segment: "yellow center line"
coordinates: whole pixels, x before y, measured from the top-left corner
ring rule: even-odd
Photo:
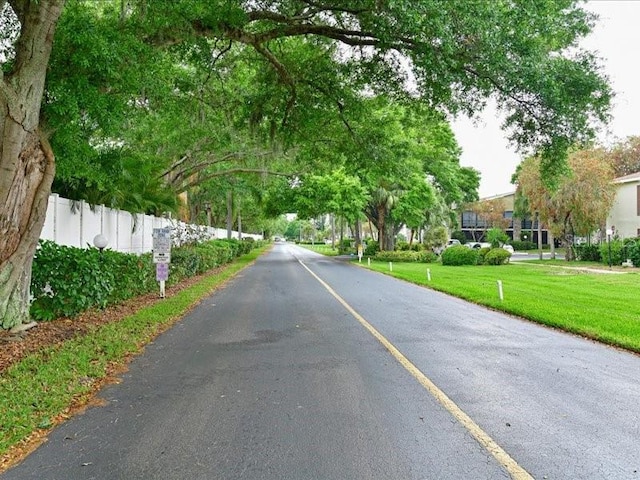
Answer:
[[[379,332],[356,311],[335,291],[299,259],[298,261],[341,305],[389,351],[392,356],[473,436],[498,462],[510,475],[515,480],[533,480],[532,476],[523,468],[478,425],[439,388],[406,357],[388,340]]]

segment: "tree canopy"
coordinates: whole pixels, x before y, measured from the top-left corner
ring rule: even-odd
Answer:
[[[116,206],[153,212],[175,207],[170,193],[202,191],[217,178],[256,174],[262,183],[269,176],[295,178],[307,174],[325,174],[348,161],[362,169],[360,181],[376,193],[410,191],[400,180],[415,178],[406,172],[425,172],[433,189],[448,202],[462,201],[476,183],[478,174],[458,167],[446,122],[450,114],[475,114],[493,97],[505,114],[506,135],[524,152],[538,154],[547,176],[562,166],[568,147],[592,138],[594,120],[606,120],[611,91],[594,55],[578,48],[578,41],[590,31],[595,20],[576,0],[533,2],[526,0],[436,0],[381,2],[377,0],[280,0],[245,2],[230,0],[38,0],[0,0],[0,135],[0,299],[0,322],[6,327],[26,319],[30,263],[44,219],[47,199],[57,165],[56,190]],[[373,112],[377,124],[365,131],[361,115]],[[430,140],[420,145],[421,123],[430,124]],[[442,138],[437,141],[437,124],[442,125]],[[378,100],[389,105],[372,108]]]
[[[614,175],[611,159],[603,148],[592,148],[573,151],[569,157],[567,173],[556,180],[555,188],[551,189],[546,185],[541,177],[539,165],[540,159],[532,156],[521,163],[517,177],[518,192],[526,198],[531,214],[537,213],[544,224],[567,248],[566,258],[571,261],[574,236],[588,236],[603,226],[614,201],[615,195],[615,187],[612,182]]]

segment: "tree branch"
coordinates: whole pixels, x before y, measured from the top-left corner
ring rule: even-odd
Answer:
[[[464,71],[471,74],[477,78],[489,81],[494,87],[494,88],[519,105],[542,125],[543,123],[541,118],[537,114],[534,109],[534,104],[531,102],[521,98],[505,88],[495,79],[489,75],[481,73],[474,68],[468,65],[463,66]]]
[[[311,6],[315,8],[319,11],[327,11],[347,13],[357,15],[368,12],[372,12],[372,10],[363,8],[359,9],[353,9],[323,4],[312,0],[304,0],[304,3]]]
[[[195,180],[191,180],[176,189],[176,193],[181,193],[195,186],[214,178],[224,176],[234,175],[239,173],[256,174],[289,177],[293,176],[293,173],[280,172],[262,169],[243,168],[240,167],[227,170],[214,172],[208,174]]]
[[[286,68],[267,48],[260,44],[254,44],[254,48],[272,64],[278,73],[280,77],[288,87],[290,91],[290,95],[286,105],[285,110],[281,124],[285,125],[290,112],[297,98],[297,91],[295,82]]]

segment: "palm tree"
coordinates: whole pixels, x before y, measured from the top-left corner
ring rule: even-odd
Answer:
[[[378,238],[380,250],[382,251],[388,249],[386,218],[391,210],[397,202],[398,198],[397,193],[393,190],[388,190],[380,185],[372,194],[366,209],[366,216],[374,223],[378,230]]]

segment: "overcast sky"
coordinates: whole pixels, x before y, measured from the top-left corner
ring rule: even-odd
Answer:
[[[604,142],[609,142],[632,135],[640,135],[640,83],[639,79],[640,73],[639,56],[637,51],[640,41],[640,0],[591,0],[586,3],[587,9],[598,14],[600,18],[591,35],[583,41],[582,46],[598,53],[602,60],[606,75],[610,78],[616,96],[612,112],[614,118],[609,126],[609,132],[601,132],[600,139]],[[476,125],[465,117],[457,120],[452,124],[459,143],[463,150],[461,165],[474,167],[481,172],[480,194],[481,198],[509,192],[515,190],[510,181],[520,158],[508,144],[495,116],[495,110],[489,108]]]

